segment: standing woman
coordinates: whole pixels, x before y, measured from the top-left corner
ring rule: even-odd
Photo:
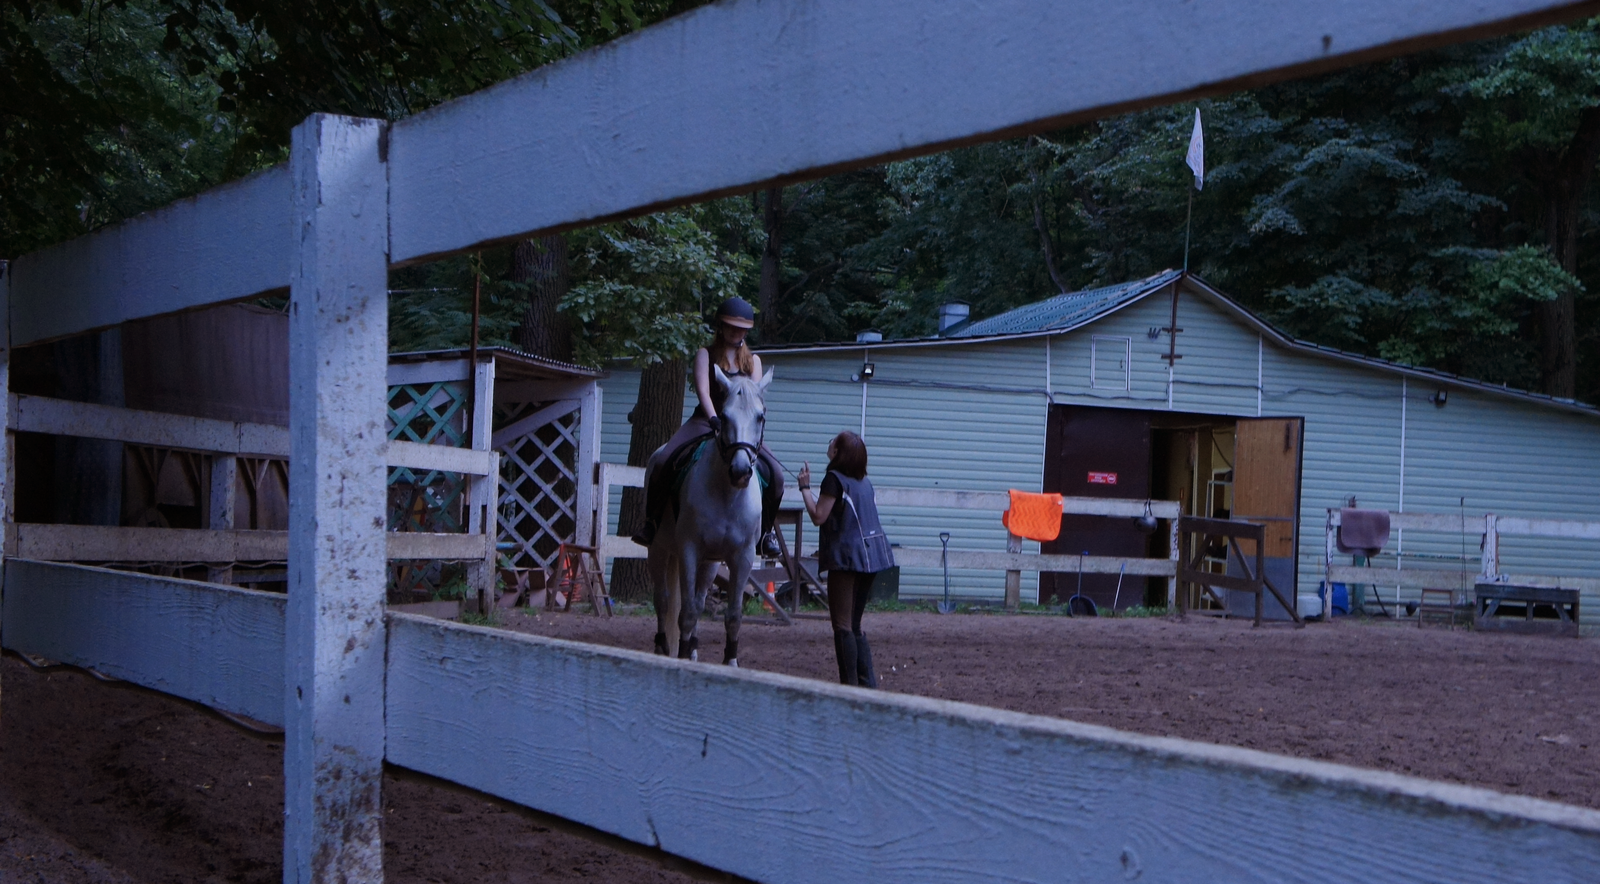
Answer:
[[[673,461],[682,449],[707,436],[720,432],[721,421],[711,379],[711,365],[719,366],[728,376],[742,375],[759,379],[762,375],[761,359],[745,344],[746,335],[754,323],[754,310],[746,300],[736,297],[727,300],[719,307],[712,341],[695,352],[691,379],[698,399],[698,407],[667,443],[652,454],[647,464],[652,478],[646,487],[645,526],[632,539],[643,547],[651,544],[658,529],[663,511],[672,493],[674,470],[661,467]],[[756,468],[762,483],[762,521],[760,538],[765,545],[784,492],[782,471],[776,459],[763,443],[759,447]]]
[[[867,451],[862,438],[852,431],[840,432],[828,445],[829,465],[818,496],[811,496],[809,463],[805,463],[797,477],[797,484],[811,521],[820,528],[819,566],[828,572],[828,600],[841,683],[876,688],[878,684],[869,645],[861,629],[861,621],[875,575],[895,565],[890,544],[880,525],[872,484],[866,477]]]

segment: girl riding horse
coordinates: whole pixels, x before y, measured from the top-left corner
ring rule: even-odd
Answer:
[[[672,496],[676,470],[661,468],[662,464],[674,463],[684,448],[720,430],[720,418],[711,380],[711,367],[715,365],[731,376],[738,375],[758,379],[762,377],[761,359],[744,343],[747,333],[754,323],[754,310],[748,302],[736,297],[727,300],[719,307],[714,338],[708,346],[699,349],[694,356],[692,378],[699,405],[688,420],[677,430],[668,442],[651,455],[647,465],[651,478],[645,490],[645,525],[632,539],[642,546],[650,546],[659,527],[663,510]],[[784,492],[782,470],[777,460],[763,443],[759,449],[757,469],[763,483],[761,534],[763,545],[770,542],[769,536]]]

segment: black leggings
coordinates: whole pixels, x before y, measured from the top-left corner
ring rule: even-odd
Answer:
[[[875,577],[874,573],[833,569],[828,572],[827,586],[830,617],[834,629],[860,635],[862,618]]]

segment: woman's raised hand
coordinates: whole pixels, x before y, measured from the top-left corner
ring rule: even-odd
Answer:
[[[808,462],[803,462],[803,466],[796,476],[797,487],[802,491],[806,489],[810,486],[810,471]]]

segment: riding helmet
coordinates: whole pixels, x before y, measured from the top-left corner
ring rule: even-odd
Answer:
[[[754,326],[754,309],[747,301],[738,297],[732,297],[723,302],[716,313],[718,321],[737,327],[748,329]]]

